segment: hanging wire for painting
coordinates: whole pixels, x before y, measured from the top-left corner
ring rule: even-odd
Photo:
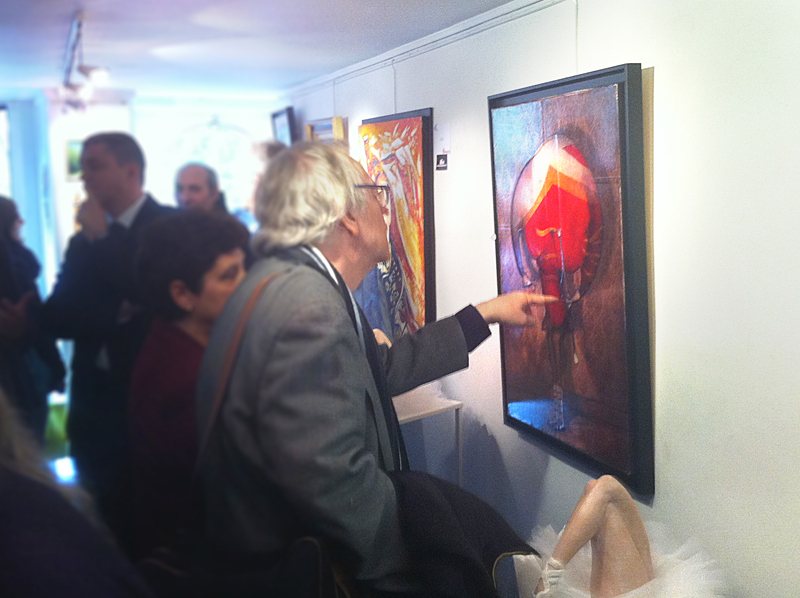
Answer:
[[[393,112],[397,114],[397,74],[395,66],[395,59],[392,59],[391,65],[393,74]]]
[[[336,84],[337,80],[333,78],[332,84],[333,106],[333,113],[334,115],[338,114],[336,108]]]

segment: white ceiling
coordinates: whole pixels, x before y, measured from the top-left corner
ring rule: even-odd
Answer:
[[[73,17],[79,9],[83,9],[83,63],[94,66],[101,65],[111,68],[110,87],[151,95],[204,93],[225,94],[267,94],[286,89],[385,52],[505,4],[510,0],[57,0],[0,0],[0,88],[52,88],[61,84],[66,47]]]

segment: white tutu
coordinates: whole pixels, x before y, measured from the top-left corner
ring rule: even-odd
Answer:
[[[664,526],[659,524],[647,523],[646,528],[650,542],[655,576],[653,580],[633,591],[623,594],[621,598],[723,598],[723,585],[721,573],[714,567],[712,562],[695,546],[688,542],[679,547],[672,544]],[[568,563],[559,586],[559,597],[570,598],[590,598],[591,546],[589,542]],[[559,537],[550,525],[534,531],[528,543],[541,554],[544,563],[551,556]]]

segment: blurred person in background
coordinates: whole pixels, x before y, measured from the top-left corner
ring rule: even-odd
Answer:
[[[20,422],[4,393],[0,390],[0,530],[0,597],[50,598],[56,596],[101,596],[107,598],[147,598],[153,596],[139,575],[113,545],[105,530],[95,523],[90,499],[79,487],[59,485],[43,462],[40,454],[28,431]]]
[[[218,176],[215,170],[204,164],[196,162],[190,162],[181,167],[176,174],[175,187],[175,197],[180,209],[196,209],[208,212],[217,211],[224,213],[228,212],[225,202],[224,194],[219,188]]]
[[[42,444],[48,417],[48,396],[51,391],[64,391],[65,369],[54,340],[40,324],[42,303],[36,284],[41,269],[37,257],[23,244],[20,233],[23,223],[15,202],[5,196],[0,196],[0,385],[4,388],[37,441]]]
[[[93,135],[84,141],[81,156],[82,177],[88,199],[80,206],[77,219],[81,229],[70,240],[56,284],[44,307],[43,317],[46,324],[56,337],[74,340],[67,428],[70,450],[82,485],[92,493],[104,518],[122,545],[127,547],[131,539],[127,405],[132,371],[152,317],[144,307],[138,282],[134,272],[134,259],[142,234],[154,221],[178,210],[160,204],[144,191],[145,157],[137,141],[124,132],[106,132]]]

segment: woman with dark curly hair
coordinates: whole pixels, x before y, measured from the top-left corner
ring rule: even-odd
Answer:
[[[195,390],[203,353],[213,325],[228,298],[245,276],[244,258],[249,233],[235,218],[222,214],[183,211],[154,223],[144,234],[137,263],[140,281],[155,317],[138,359],[132,378],[130,408],[131,442],[134,479],[135,516],[139,551],[143,554],[158,546],[172,545],[181,534],[201,531],[203,523],[202,502],[193,490],[191,481],[196,458],[197,444],[195,428]]]
[[[55,345],[55,340],[40,325],[41,300],[36,284],[41,268],[34,254],[22,243],[20,232],[23,224],[14,201],[0,195],[0,383],[18,410],[24,422],[32,432],[37,441],[43,441],[48,415],[48,395],[51,390],[64,390],[65,369]]]

